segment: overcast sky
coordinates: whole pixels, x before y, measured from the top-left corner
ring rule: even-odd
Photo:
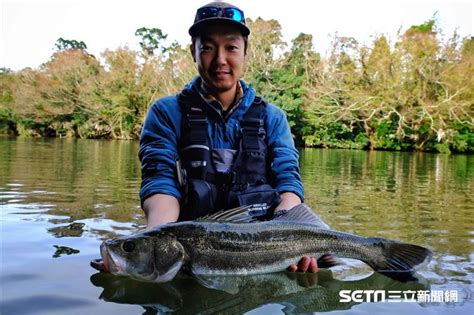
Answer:
[[[97,56],[106,49],[113,49],[125,45],[138,50],[138,39],[134,34],[139,27],[160,28],[167,34],[170,42],[176,40],[183,45],[188,44],[190,40],[187,30],[192,23],[196,9],[209,1],[174,0],[170,1],[146,0],[1,0],[1,43],[0,66],[17,70],[27,67],[35,68],[49,60],[53,51],[54,44],[59,37],[86,42],[89,52]],[[370,43],[371,35],[384,34],[394,40],[399,29],[405,30],[412,25],[424,23],[436,12],[439,26],[448,38],[456,30],[462,37],[473,36],[473,0],[331,0],[325,1],[305,0],[278,1],[274,0],[236,0],[231,2],[244,10],[246,17],[254,18],[275,19],[280,22],[285,40],[289,41],[294,38],[301,32],[313,34],[315,49],[324,55],[331,39],[336,32],[341,36],[351,36],[362,42]]]

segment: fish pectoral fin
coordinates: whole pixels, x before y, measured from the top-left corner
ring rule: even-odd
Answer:
[[[197,275],[193,274],[194,278],[203,286],[207,288],[226,292],[233,295],[239,293],[239,288],[236,277],[226,276],[213,276]]]
[[[157,273],[155,279],[152,281],[160,283],[171,281],[174,278],[181,268],[183,264],[183,260],[179,260],[169,268],[166,272],[162,273]]]

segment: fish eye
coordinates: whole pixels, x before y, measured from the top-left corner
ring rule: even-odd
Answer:
[[[133,251],[135,247],[135,243],[133,241],[127,240],[129,241],[125,241],[122,245],[122,248],[124,251],[129,253]]]

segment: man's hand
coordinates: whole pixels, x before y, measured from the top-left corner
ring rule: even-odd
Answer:
[[[285,192],[281,194],[280,193],[281,200],[280,204],[275,208],[275,211],[286,209],[290,209],[300,204],[301,204],[301,199],[295,194],[291,192]]]
[[[174,197],[169,195],[161,194],[156,194],[147,198],[143,203],[143,209],[146,215],[147,221],[147,228],[151,228],[159,225],[171,222],[176,222],[179,216],[180,208],[178,200]]]
[[[304,272],[308,272],[315,273],[319,271],[317,261],[315,257],[304,256],[298,263],[299,264],[293,264],[289,266],[287,270],[291,272],[295,272],[297,271]]]

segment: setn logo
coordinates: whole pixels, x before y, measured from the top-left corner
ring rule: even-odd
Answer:
[[[350,302],[384,302],[386,299],[386,292],[383,290],[341,290],[339,293],[340,298],[339,302],[347,303]]]

